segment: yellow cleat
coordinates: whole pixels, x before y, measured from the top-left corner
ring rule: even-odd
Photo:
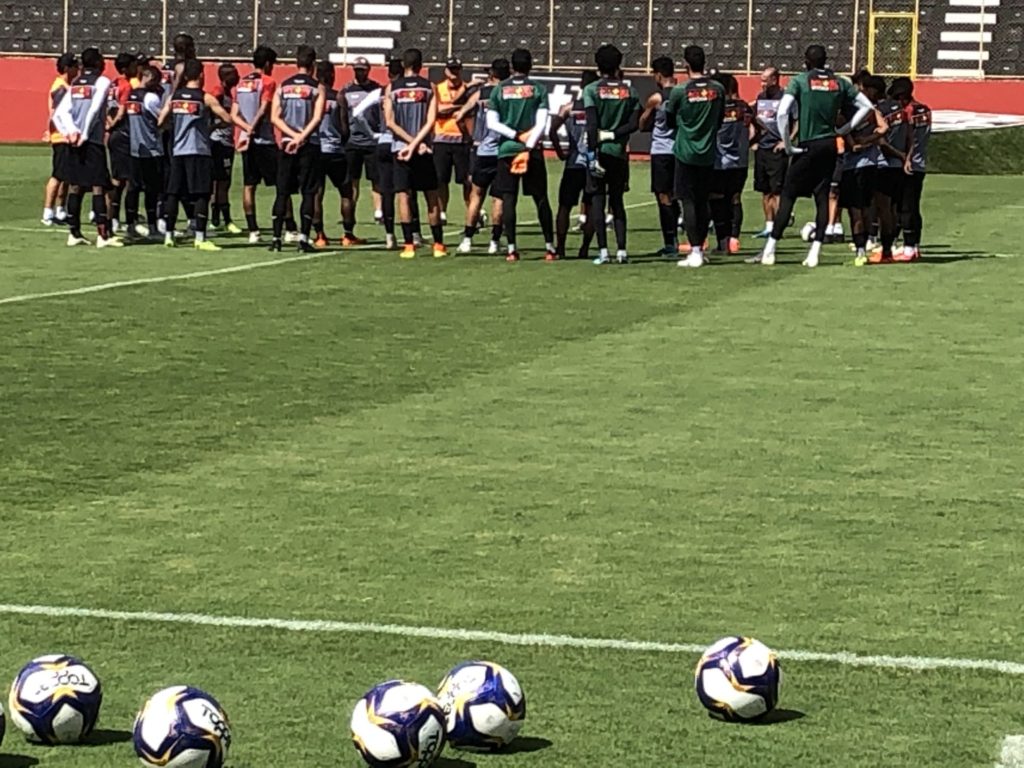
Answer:
[[[242,229],[232,222],[229,222],[225,227],[225,231],[229,234],[234,235],[238,235],[243,233]]]
[[[195,241],[193,247],[197,250],[210,252],[221,251],[223,248],[208,240],[204,240],[200,241]]]
[[[861,267],[865,266],[869,263],[867,255],[856,256],[852,264],[856,267]]]
[[[446,246],[442,244],[435,243],[432,250],[434,258],[443,258],[448,255],[448,251]]]
[[[415,246],[409,245],[405,245],[400,254],[401,259],[412,259],[416,257],[416,251]]]

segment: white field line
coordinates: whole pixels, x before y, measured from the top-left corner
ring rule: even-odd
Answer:
[[[1000,761],[994,768],[1024,768],[1024,735],[1010,735],[1005,737],[1001,748]]]
[[[380,245],[366,245],[347,248],[342,251],[321,251],[316,253],[237,265],[229,267],[178,274],[116,281],[57,291],[18,295],[0,299],[0,305],[19,303],[43,299],[88,294],[120,288],[179,281],[185,281],[220,275],[243,272],[285,264],[319,259],[349,251],[382,249]],[[0,227],[0,231],[23,231],[33,233],[47,232],[46,230],[23,228]],[[653,201],[626,205],[627,210],[653,205]],[[446,231],[446,239],[457,234],[459,230]],[[523,221],[520,226],[537,224],[537,221]]]
[[[44,616],[54,618],[76,618],[218,627],[223,628],[270,629],[293,632],[380,635],[524,646],[677,654],[700,654],[707,645],[690,643],[671,643],[545,634],[520,634],[481,630],[324,620],[303,620],[209,615],[194,613],[143,612],[37,605],[0,604],[0,615]],[[800,662],[823,662],[855,667],[904,669],[918,671],[945,669],[993,672],[1024,677],[1024,663],[997,660],[883,655],[862,655],[846,652],[821,652],[797,650],[783,650],[778,652],[782,658]]]

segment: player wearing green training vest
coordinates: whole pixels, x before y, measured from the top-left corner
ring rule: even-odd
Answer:
[[[639,128],[640,102],[634,89],[617,77],[624,56],[614,45],[603,45],[596,51],[595,59],[600,79],[586,86],[582,94],[586,117],[587,147],[597,149],[588,160],[587,191],[593,196],[590,215],[594,223],[600,254],[593,262],[598,265],[610,263],[605,214],[606,199],[612,212],[617,245],[616,259],[620,264],[628,262],[626,247],[626,215],[624,197],[629,178],[628,152],[626,146],[630,136]]]
[[[665,108],[668,120],[676,124],[676,135],[673,151],[676,159],[675,170],[675,198],[682,202],[684,223],[689,243],[689,256],[677,262],[678,266],[696,268],[704,265],[703,248],[710,227],[709,200],[718,131],[723,119],[726,93],[722,85],[705,74],[705,52],[700,46],[689,46],[683,51],[689,77],[686,82],[673,88]]]
[[[521,178],[524,192],[534,198],[546,246],[545,260],[556,261],[552,210],[548,199],[546,165],[539,143],[546,127],[548,114],[547,93],[544,85],[528,78],[532,67],[532,55],[526,49],[516,49],[510,57],[513,75],[493,88],[488,105],[487,127],[502,137],[498,151],[498,167],[492,193],[500,196],[503,202],[502,222],[508,245],[507,261],[514,262],[520,259],[516,243],[516,208]]]
[[[856,90],[851,82],[826,68],[826,51],[821,45],[812,45],[805,52],[806,71],[792,78],[787,86],[778,109],[778,126],[786,152],[793,157],[781,196],[780,207],[760,260],[763,265],[774,265],[776,245],[788,224],[796,198],[812,196],[816,205],[816,231],[808,255],[803,264],[808,267],[817,267],[821,247],[829,221],[828,206],[829,188],[837,157],[836,136],[844,136],[861,123],[874,108],[869,99]],[[799,120],[798,147],[793,147],[790,137],[790,112],[795,104]],[[856,110],[851,120],[840,128],[836,128],[837,117],[844,107],[855,106]]]

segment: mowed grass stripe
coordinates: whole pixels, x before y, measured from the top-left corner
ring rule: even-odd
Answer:
[[[327,620],[307,620],[208,615],[195,613],[140,612],[37,605],[0,604],[0,614],[188,625],[238,629],[265,629],[298,632],[381,635],[508,645],[647,653],[697,654],[703,652],[707,645],[692,643],[676,643],[544,634],[520,634],[482,630]],[[847,652],[824,652],[800,650],[777,650],[780,657],[791,661],[829,663],[846,666],[921,671],[948,669],[989,672],[1018,676],[1024,675],[1024,663],[997,660],[883,655],[863,655]]]

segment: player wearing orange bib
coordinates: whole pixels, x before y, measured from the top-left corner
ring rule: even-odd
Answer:
[[[50,86],[48,94],[48,112],[49,118],[46,135],[52,150],[52,163],[51,174],[45,187],[44,208],[41,223],[46,226],[51,226],[55,223],[63,224],[67,221],[63,203],[67,195],[66,168],[67,141],[53,123],[53,113],[64,97],[70,83],[78,77],[79,67],[77,58],[72,53],[63,53],[57,60],[56,66],[58,75]]]

